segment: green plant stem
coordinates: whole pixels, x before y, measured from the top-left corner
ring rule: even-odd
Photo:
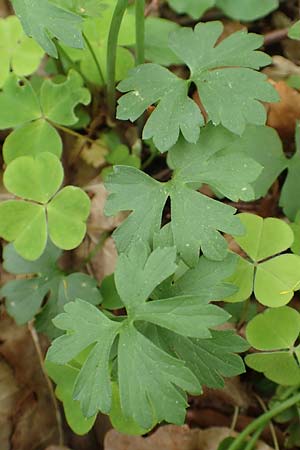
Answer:
[[[263,414],[246,427],[240,435],[236,439],[228,448],[228,450],[239,450],[241,445],[244,441],[250,434],[254,432],[267,423],[274,417],[300,401],[300,392],[294,396],[277,406]]]
[[[85,34],[86,33],[83,33],[83,37],[87,47],[93,59],[98,71],[100,80],[102,85],[105,86],[105,81],[103,73],[100,65],[94,50],[91,44]]]
[[[79,139],[83,140],[92,144],[96,144],[97,146],[97,142],[87,136],[82,135],[79,133],[71,129],[58,124],[51,121],[49,121],[50,124],[56,128],[68,134],[78,138]]]
[[[265,427],[265,425],[263,425],[258,428],[249,440],[244,448],[244,450],[252,450],[254,449],[257,442],[259,438]]]
[[[136,63],[137,65],[142,64],[145,62],[145,43],[144,45],[145,39],[145,0],[136,0],[135,12],[136,24]]]
[[[116,101],[115,82],[116,62],[117,50],[118,38],[121,25],[122,21],[124,15],[128,4],[128,0],[118,0],[117,4],[114,11],[109,32],[107,48],[107,88],[108,106],[110,117],[113,120],[115,116],[115,107]]]

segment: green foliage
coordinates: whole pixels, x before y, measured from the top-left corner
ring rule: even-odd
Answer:
[[[59,135],[55,128],[55,124],[67,126],[75,124],[78,120],[75,109],[79,104],[87,105],[90,101],[90,92],[82,86],[82,80],[78,73],[71,70],[67,78],[60,83],[56,83],[49,79],[43,82],[38,93],[36,93],[29,81],[19,82],[16,76],[12,75],[7,80],[0,95],[0,129],[15,128],[5,141],[3,149],[3,154],[6,165],[19,156],[36,156],[43,152],[50,152],[60,158],[62,150],[62,143]]]
[[[233,216],[235,209],[195,191],[203,183],[207,183],[229,198],[235,201],[242,199],[248,200],[254,197],[254,193],[250,183],[258,177],[262,167],[236,148],[233,152],[230,145],[232,135],[221,127],[208,126],[204,129],[197,144],[189,144],[182,139],[169,151],[169,164],[174,170],[174,175],[172,180],[166,183],[160,183],[137,169],[124,166],[116,166],[114,174],[110,176],[106,184],[108,190],[111,194],[106,205],[106,214],[112,215],[122,210],[132,210],[131,215],[121,225],[114,234],[119,251],[126,251],[134,240],[138,238],[152,245],[153,236],[160,228],[163,208],[169,196],[171,200],[171,227],[175,245],[180,256],[189,266],[197,264],[200,246],[205,255],[211,259],[222,260],[227,254],[227,244],[223,237],[219,234],[217,230],[233,234],[243,234],[243,228],[237,218]],[[147,207],[152,204],[151,210]]]
[[[24,200],[8,200],[0,203],[0,236],[10,242],[13,241],[16,250],[24,259],[35,260],[41,256],[45,248],[48,234],[55,245],[64,249],[72,249],[79,245],[85,235],[86,229],[85,222],[89,214],[90,206],[90,200],[85,192],[75,186],[67,186],[58,192],[63,180],[63,168],[57,157],[50,153],[43,152],[34,157],[27,156],[16,158],[8,167],[5,172],[3,181],[7,191]]]
[[[273,218],[262,219],[261,217],[250,214],[240,214],[239,217],[246,229],[246,234],[240,237],[236,237],[235,240],[248,257],[249,259],[240,258],[235,273],[228,280],[240,288],[237,293],[225,300],[230,301],[242,301],[250,297],[253,290],[257,300],[264,305],[272,307],[282,306],[288,303],[294,295],[294,291],[300,290],[300,279],[299,275],[300,267],[300,259],[297,255],[287,254],[275,256],[289,248],[292,244],[294,239],[293,232],[288,224],[279,219]]]
[[[22,24],[24,30],[27,35],[35,39],[46,52],[52,56],[57,57],[57,48],[52,38],[56,38],[71,47],[79,48],[83,48],[83,40],[81,30],[82,22],[82,18],[75,14],[65,10],[53,4],[48,0],[11,0],[16,13]]]
[[[216,6],[222,10],[226,15],[236,20],[249,21],[257,19],[266,15],[277,8],[279,3],[278,0],[238,0],[240,1],[232,0],[188,0],[190,1],[182,0],[168,0],[171,7],[176,11],[180,13],[188,13],[193,19],[198,19],[210,8]]]
[[[222,377],[241,372],[244,368],[238,356],[230,355],[224,356],[224,348],[230,342],[230,352],[246,350],[245,342],[230,332],[210,332],[209,328],[224,322],[228,317],[226,313],[216,306],[210,305],[208,300],[197,295],[191,295],[180,292],[179,296],[147,301],[156,286],[173,274],[176,268],[175,259],[177,250],[173,247],[157,248],[151,253],[140,240],[128,253],[119,256],[115,277],[117,290],[127,311],[127,317],[115,318],[80,300],[65,305],[65,312],[54,319],[55,325],[68,332],[54,341],[48,353],[47,359],[57,364],[67,364],[89,346],[91,350],[75,382],[73,394],[73,398],[80,401],[83,412],[86,417],[91,417],[99,410],[105,413],[110,413],[112,406],[111,364],[117,364],[117,378],[120,395],[120,404],[124,417],[134,421],[138,426],[147,429],[153,426],[153,421],[166,420],[173,423],[183,423],[187,399],[183,392],[200,393],[202,383],[219,387],[223,382]],[[200,356],[211,352],[211,359],[204,359]]]
[[[36,260],[32,262],[24,259],[18,254],[11,243],[4,248],[3,255],[4,262],[2,267],[8,272],[17,275],[23,275],[23,277],[6,283],[0,291],[0,296],[6,298],[6,308],[9,314],[15,319],[18,324],[23,324],[32,319],[37,315],[35,325],[38,331],[45,333],[51,338],[57,337],[61,334],[57,328],[52,324],[52,319],[58,314],[62,312],[64,307],[68,302],[73,301],[78,297],[97,306],[102,300],[100,291],[98,290],[96,280],[85,274],[81,273],[74,273],[67,275],[61,270],[57,264],[62,252],[49,241],[42,255]],[[47,296],[47,302],[44,302]]]
[[[117,0],[105,0],[105,7],[102,11],[100,17],[91,17],[86,20],[83,27],[84,36],[89,43],[101,69],[104,80],[106,83],[107,61],[107,42],[109,30],[114,9]],[[122,80],[127,74],[128,70],[134,68],[134,59],[132,53],[124,46],[133,46],[135,42],[135,16],[128,11],[125,15],[120,31],[118,42],[116,66],[116,80]],[[79,65],[80,71],[86,80],[96,86],[103,86],[103,81],[99,75],[99,71],[92,54],[90,50],[87,46],[82,50],[73,49],[63,46],[64,50],[71,59],[71,60]]]
[[[134,167],[139,169],[141,164],[139,157],[129,152],[129,148],[122,144],[118,144],[120,145],[113,146],[110,151],[106,157],[106,161],[110,166],[104,168],[101,172],[102,177],[105,179],[109,174],[113,172],[113,165],[124,165]]]
[[[300,316],[297,311],[289,307],[282,307],[275,309],[268,309],[263,313],[255,317],[247,326],[246,334],[248,342],[256,349],[263,351],[260,353],[251,354],[246,357],[247,365],[257,371],[262,372],[269,379],[275,382],[286,386],[299,385],[300,373],[299,363],[300,355],[300,350],[299,345],[295,347],[295,343],[299,337],[300,331]]]
[[[0,21],[0,87],[2,88],[9,75],[10,71],[21,77],[29,75],[36,71],[44,54],[44,52],[35,41],[27,37],[24,33],[21,24],[16,16],[10,16],[5,19],[1,18]]]
[[[296,21],[289,30],[288,35],[291,39],[298,40],[300,40],[300,21]]]
[[[266,54],[254,50],[261,46],[262,40],[260,36],[242,31],[233,34],[216,46],[215,45],[224,28],[220,21],[219,22],[199,23],[194,30],[185,27],[170,34],[169,45],[171,49],[189,68],[191,75],[190,80],[183,80],[164,68],[155,64],[141,65],[131,71],[129,77],[120,83],[118,89],[126,93],[119,101],[117,117],[123,120],[135,120],[151,105],[157,103],[156,109],[152,113],[143,131],[143,139],[153,138],[154,144],[162,151],[168,150],[178,139],[180,130],[188,142],[196,144],[201,128],[204,124],[204,119],[199,108],[187,94],[192,81],[196,85],[209,119],[216,125],[220,124],[236,134],[242,134],[247,123],[261,125],[265,123],[266,115],[264,107],[258,100],[273,102],[278,98],[272,86],[267,83],[264,75],[253,70],[269,64],[270,60]],[[213,89],[214,95],[210,95]]]
[[[290,226],[294,233],[294,239],[293,243],[291,247],[292,252],[298,255],[300,255],[300,213],[299,210],[295,218],[295,222],[290,224]]]

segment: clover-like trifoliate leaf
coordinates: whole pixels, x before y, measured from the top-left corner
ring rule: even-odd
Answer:
[[[74,384],[79,372],[79,369],[71,364],[63,366],[46,361],[45,366],[47,373],[56,385],[55,394],[56,396],[63,404],[65,416],[69,426],[77,435],[84,435],[88,433],[95,423],[96,418],[96,414],[89,418],[84,417],[78,401],[74,401],[72,397]]]
[[[236,271],[228,280],[239,288],[238,292],[231,297],[225,299],[228,301],[242,301],[249,298],[253,290],[257,300],[264,305],[272,307],[277,307],[285,305],[290,301],[294,294],[300,287],[300,257],[296,255],[286,254],[275,256],[286,250],[292,245],[294,238],[293,232],[287,223],[277,218],[270,218],[264,219],[258,216],[251,214],[244,213],[239,215],[240,219],[245,226],[246,232],[244,236],[236,237],[236,241],[249,258],[249,260],[239,257],[239,261],[237,265]]]
[[[199,19],[209,8],[216,6],[222,10],[228,16],[234,19],[239,20],[248,21],[255,20],[268,14],[278,7],[278,0],[238,0],[240,1],[232,0],[167,0],[172,8],[179,13],[186,13],[195,19]]]
[[[69,249],[77,247],[84,237],[86,229],[86,222],[90,208],[90,200],[86,193],[77,187],[67,186],[57,193],[63,180],[63,168],[57,157],[51,153],[42,152],[35,157],[23,156],[12,161],[6,170],[4,176],[4,184],[8,191],[26,200],[9,200],[0,203],[0,236],[9,241],[13,241],[17,252],[26,259],[33,260],[39,258],[45,249],[48,232],[52,241],[59,247],[63,249]]]
[[[198,262],[200,246],[205,256],[211,259],[221,260],[225,258],[227,250],[227,244],[218,231],[241,234],[243,230],[242,226],[233,215],[235,211],[232,207],[219,202],[193,190],[200,187],[202,183],[207,183],[234,201],[241,199],[248,200],[255,197],[251,183],[258,177],[262,170],[261,166],[244,153],[239,151],[237,146],[232,150],[230,144],[239,138],[221,127],[210,126],[205,128],[197,144],[188,144],[182,139],[169,151],[169,164],[174,170],[174,176],[172,180],[166,183],[160,183],[137,169],[124,166],[117,166],[114,173],[108,177],[106,184],[107,188],[110,193],[106,206],[106,214],[111,215],[123,210],[134,211],[113,234],[120,252],[126,251],[131,244],[137,237],[147,242],[152,246],[153,235],[160,230],[163,208],[169,196],[171,200],[171,226],[174,242],[181,257],[191,267]]]
[[[172,298],[147,301],[153,290],[175,270],[176,251],[174,247],[157,248],[151,253],[142,241],[137,241],[127,254],[122,254],[118,262],[115,275],[118,292],[126,309],[127,315],[117,318],[79,300],[65,305],[65,312],[55,319],[55,325],[68,332],[54,341],[48,352],[47,359],[57,364],[67,364],[84,350],[88,348],[90,352],[79,373],[74,385],[73,398],[79,400],[85,417],[93,416],[98,410],[109,414],[112,407],[112,387],[113,377],[117,380],[120,394],[120,403],[123,415],[144,429],[152,427],[154,422],[165,420],[175,423],[182,423],[185,415],[186,401],[185,391],[198,394],[201,390],[199,380],[183,360],[159,345],[155,336],[142,332],[145,327],[157,325],[164,330],[175,331],[184,337],[198,338],[201,346],[201,338],[210,339],[212,336],[208,328],[223,323],[228,317],[227,313],[198,296],[183,293]],[[117,364],[112,374],[111,359]],[[220,373],[226,374],[221,368]]]
[[[246,362],[248,366],[259,372],[263,372],[266,377],[275,382],[282,385],[298,385],[300,377],[300,368],[299,366],[300,352],[299,346],[294,347],[300,333],[300,314],[295,310],[287,306],[275,309],[269,309],[255,317],[249,322],[246,332],[247,339],[252,346],[263,352],[247,355]]]
[[[44,52],[34,40],[27,37],[24,33],[18,18],[15,16],[8,16],[10,17],[0,19],[0,87],[2,87],[8,77],[11,69],[17,76],[26,76],[31,74],[36,71],[44,54]]]
[[[17,77],[12,74],[7,80],[0,95],[0,129],[15,128],[6,140],[3,149],[4,159],[7,165],[18,156],[35,156],[42,152],[50,152],[59,157],[62,151],[62,141],[54,127],[55,123],[69,126],[75,124],[79,119],[74,109],[80,104],[87,105],[90,100],[90,93],[83,85],[82,77],[76,72],[71,69],[68,75],[63,81],[57,83],[51,80],[45,80],[37,93],[29,81],[25,80],[20,84]]]
[[[60,334],[58,329],[52,324],[52,319],[58,314],[62,312],[65,304],[78,298],[80,298],[92,304],[96,305],[101,302],[101,295],[95,280],[89,276],[83,273],[73,273],[69,275],[63,273],[57,264],[57,262],[61,255],[61,251],[49,241],[42,256],[35,261],[28,261],[21,257],[16,251],[13,244],[9,244],[4,248],[3,255],[4,260],[3,267],[8,272],[19,275],[27,275],[25,277],[10,281],[0,290],[0,296],[6,298],[6,308],[8,312],[19,324],[23,324],[32,319],[36,316],[35,325],[38,331],[45,333],[51,338],[57,337]],[[47,301],[43,304],[47,295]]]
[[[52,38],[57,38],[65,44],[75,48],[83,48],[83,39],[81,30],[82,24],[82,18],[78,15],[63,9],[53,4],[48,0],[11,0],[17,16],[20,20],[26,34],[35,39],[48,54],[57,58],[57,50]]]
[[[188,142],[194,143],[198,140],[200,129],[204,124],[204,119],[197,105],[188,95],[189,86],[193,81],[197,88],[203,105],[208,115],[208,119],[216,125],[221,124],[234,133],[241,135],[247,123],[263,125],[266,119],[266,111],[260,101],[277,101],[278,97],[273,87],[268,83],[264,75],[253,70],[270,63],[269,57],[256,49],[262,45],[262,37],[242,31],[234,33],[216,46],[216,42],[224,29],[220,21],[219,22],[199,23],[194,30],[190,28],[182,28],[170,34],[169,45],[171,49],[190,69],[190,79],[184,81],[168,70],[155,64],[140,65],[131,71],[128,77],[120,83],[118,89],[126,94],[120,98],[117,115],[119,119],[135,121],[150,105],[157,104],[145,126],[143,133],[145,139],[153,138],[154,143],[162,152],[167,150],[178,141],[180,130]]]

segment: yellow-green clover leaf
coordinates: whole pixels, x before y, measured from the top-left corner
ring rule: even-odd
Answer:
[[[67,126],[73,125],[79,120],[74,109],[80,104],[87,105],[90,101],[91,96],[88,90],[84,88],[82,79],[76,71],[70,70],[68,76],[58,83],[46,78],[37,94],[30,82],[25,79],[21,84],[14,74],[9,76],[0,93],[0,129],[15,128],[5,141],[3,148],[4,163],[9,164],[16,158],[22,156],[35,156],[43,152],[50,152],[60,158],[62,151],[62,142],[59,134],[55,128],[55,124]]]
[[[255,317],[249,322],[246,332],[246,336],[249,343],[256,349],[261,351],[261,353],[250,354],[246,358],[246,362],[248,366],[259,372],[263,372],[266,377],[275,382],[282,385],[298,385],[300,381],[300,347],[295,345],[300,333],[300,314],[292,308],[286,306],[276,309],[269,309]]]
[[[29,260],[34,260],[40,257],[44,250],[46,245],[48,233],[52,241],[59,247],[63,249],[71,249],[79,245],[85,235],[86,227],[85,222],[89,214],[90,200],[86,193],[77,187],[67,186],[58,192],[63,180],[63,168],[57,157],[50,153],[43,152],[35,157],[26,156],[15,159],[8,167],[4,175],[4,184],[7,190],[23,200],[10,200],[0,203],[0,236],[9,241],[13,241],[15,248],[20,255]]]
[[[278,255],[286,250],[292,245],[294,238],[293,232],[289,225],[282,220],[275,218],[270,218],[264,219],[258,216],[251,214],[243,213],[238,216],[245,227],[246,231],[245,235],[240,237],[235,237],[235,240],[246,254],[248,258],[239,257],[239,261],[235,273],[230,277],[229,281],[236,285],[239,289],[237,293],[226,299],[226,301],[237,302],[242,301],[250,297],[253,291],[257,300],[264,305],[272,307],[279,307],[288,303],[292,298],[296,290],[300,289],[300,256],[289,254]]]
[[[0,87],[2,88],[11,71],[19,76],[26,76],[31,74],[37,70],[44,54],[44,52],[34,40],[26,36],[18,19],[16,16],[8,16],[10,17],[0,19]]]

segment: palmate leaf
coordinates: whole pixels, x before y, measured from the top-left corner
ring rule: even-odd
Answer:
[[[300,333],[300,314],[295,310],[287,306],[274,309],[269,309],[253,318],[249,323],[246,331],[247,339],[254,348],[263,352],[247,355],[246,360],[247,365],[257,371],[263,372],[266,377],[275,382],[282,385],[299,385],[300,371],[299,365],[300,353],[299,346],[294,347]]]
[[[57,157],[51,153],[42,152],[34,158],[27,156],[20,157],[11,162],[4,174],[4,185],[8,191],[25,200],[9,200],[0,203],[0,236],[9,241],[13,242],[18,253],[26,259],[34,260],[40,257],[45,249],[48,233],[54,244],[61,248],[68,250],[77,247],[84,237],[86,230],[86,222],[90,209],[90,200],[86,193],[77,187],[68,186],[57,192],[63,182],[63,168]]]
[[[6,165],[21,155],[35,156],[42,152],[50,152],[60,157],[62,150],[62,141],[52,123],[68,126],[73,125],[79,120],[74,109],[80,104],[87,105],[90,101],[90,93],[83,85],[82,77],[76,72],[71,69],[66,79],[59,83],[55,83],[51,80],[44,80],[38,95],[29,81],[24,81],[21,86],[16,76],[12,75],[8,78],[0,95],[0,129],[16,128],[5,141],[3,149],[3,154]]]
[[[156,329],[157,325],[167,333],[176,332],[178,338],[196,337],[200,348],[203,337],[205,341],[213,338],[209,328],[224,322],[228,317],[227,313],[198,296],[185,293],[172,298],[147,301],[153,290],[174,272],[176,252],[174,247],[157,248],[151,253],[142,241],[137,241],[127,254],[121,254],[115,274],[116,287],[128,314],[117,319],[80,300],[66,305],[65,312],[55,319],[55,325],[68,332],[54,341],[48,352],[47,359],[56,364],[67,364],[85,349],[89,349],[89,353],[74,384],[73,399],[79,400],[85,417],[93,416],[98,410],[109,414],[112,407],[112,386],[111,361],[113,357],[116,369],[115,375],[118,385],[122,415],[136,424],[133,431],[136,435],[138,426],[144,430],[153,427],[154,423],[164,420],[179,424],[183,422],[187,405],[185,392],[198,393],[202,390],[197,375],[185,360],[166,347],[160,345],[153,333],[145,332],[150,327]],[[215,370],[220,374],[211,376],[221,384],[220,376],[243,370],[241,360],[231,355],[230,362],[219,363]],[[234,350],[244,348],[241,344],[233,344]],[[229,370],[231,364],[236,367]],[[222,357],[218,354],[217,359]]]
[[[128,77],[120,83],[118,89],[126,94],[120,98],[117,115],[118,119],[135,121],[151,104],[158,104],[146,123],[143,133],[145,139],[153,138],[154,143],[161,152],[168,150],[178,139],[180,131],[188,142],[193,143],[197,142],[201,128],[204,124],[204,119],[198,107],[188,95],[188,90],[191,82],[195,83],[203,105],[208,115],[208,119],[216,125],[221,124],[234,133],[241,135],[245,129],[246,123],[264,125],[266,118],[266,112],[260,101],[277,101],[278,97],[272,86],[267,83],[264,75],[253,70],[271,63],[267,54],[254,50],[261,46],[262,40],[260,36],[242,31],[233,34],[219,44],[215,45],[223,30],[221,22],[199,23],[194,29],[183,28],[170,34],[169,43],[170,48],[190,69],[190,79],[185,81],[163,67],[153,64],[141,65],[131,71]]]
[[[235,0],[168,0],[171,7],[179,13],[186,13],[195,19],[199,19],[209,8],[216,6],[223,10],[226,15],[234,19],[247,21],[251,20],[255,20],[268,14],[278,7],[278,0],[264,0],[263,2],[260,0],[239,0],[238,2]]]
[[[0,19],[0,87],[2,88],[11,70],[18,76],[26,76],[31,74],[36,71],[44,54],[44,52],[34,40],[27,37],[24,33],[18,18],[15,16],[8,16],[10,17]]]
[[[234,234],[243,234],[243,228],[239,222],[234,216],[235,209],[225,204],[221,203],[193,190],[205,182],[216,188],[220,192],[233,200],[254,198],[254,192],[250,183],[256,179],[261,171],[261,167],[244,153],[239,151],[237,147],[233,152],[229,146],[238,138],[227,132],[224,128],[209,126],[203,131],[197,144],[189,144],[182,140],[169,151],[169,164],[174,170],[175,175],[171,181],[166,183],[160,183],[137,169],[124,166],[117,166],[114,173],[108,179],[106,185],[110,193],[105,210],[107,215],[112,215],[122,210],[133,211],[129,217],[124,221],[114,234],[118,249],[122,252],[127,250],[135,239],[139,238],[147,242],[152,246],[153,235],[160,230],[162,212],[168,196],[171,200],[171,228],[175,244],[181,258],[190,266],[196,265],[199,258],[199,248],[210,259],[221,260],[225,258],[227,251],[227,243],[218,231]]]
[[[78,15],[65,10],[53,4],[48,0],[11,0],[16,13],[21,22],[25,32],[29,36],[35,39],[48,54],[57,58],[57,50],[52,38],[58,39],[70,47],[83,48],[83,39],[81,31],[82,22],[82,18]]]
[[[79,297],[84,300],[95,305],[99,304],[102,299],[95,280],[83,273],[74,273],[68,276],[59,269],[57,262],[61,255],[61,251],[49,241],[45,250],[41,257],[35,261],[28,261],[22,258],[16,251],[12,243],[5,247],[3,253],[4,262],[3,266],[6,271],[18,275],[26,275],[26,278],[17,279],[6,283],[0,291],[0,296],[6,298],[6,308],[9,314],[15,319],[18,324],[23,324],[32,319],[36,316],[35,326],[39,332],[45,333],[51,338],[57,337],[60,334],[58,329],[54,327],[52,320],[56,315],[63,311],[65,304]],[[42,306],[43,302],[48,294],[47,302]]]
[[[272,307],[277,307],[285,305],[292,299],[294,292],[300,289],[300,257],[296,255],[286,254],[275,256],[292,246],[294,238],[293,231],[287,223],[277,218],[272,218],[262,219],[261,217],[251,214],[240,214],[239,216],[246,229],[246,235],[234,238],[244,252],[249,256],[250,260],[247,260],[239,256],[239,261],[237,265],[236,272],[227,280],[239,287],[238,292],[227,298],[226,301],[242,301],[250,297],[253,290],[257,300],[264,305]]]

